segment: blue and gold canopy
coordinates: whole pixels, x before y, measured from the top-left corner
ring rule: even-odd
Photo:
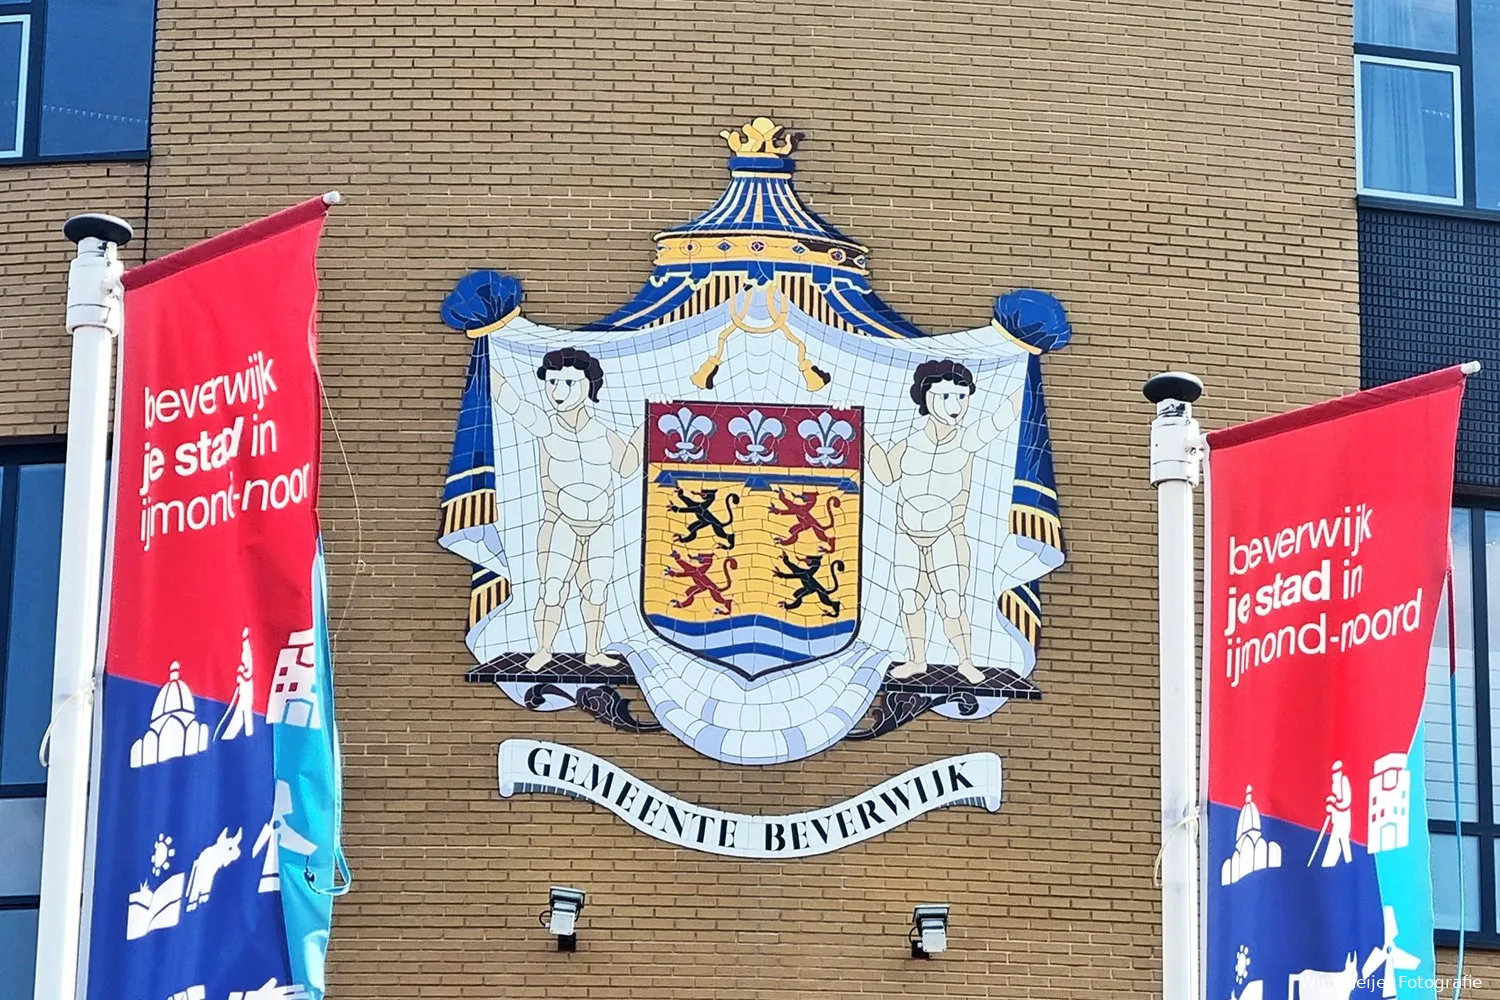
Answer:
[[[768,118],[757,118],[741,130],[721,132],[731,149],[729,185],[713,206],[694,220],[656,235],[656,269],[630,303],[583,329],[590,330],[637,329],[695,314],[723,302],[746,282],[775,284],[803,311],[837,329],[878,337],[918,337],[927,335],[877,296],[868,281],[868,251],[804,205],[792,185],[794,136]]]

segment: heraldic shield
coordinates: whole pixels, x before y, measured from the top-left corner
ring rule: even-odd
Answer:
[[[926,715],[981,720],[1010,700],[1040,697],[1031,677],[1041,632],[1040,579],[1064,563],[1041,360],[1072,335],[1062,304],[1045,292],[1023,288],[998,297],[991,317],[967,330],[929,334],[881,299],[869,281],[869,250],[807,208],[792,187],[794,135],[766,118],[722,134],[730,148],[728,184],[719,200],[696,218],[655,235],[655,268],[632,301],[593,323],[567,331],[528,319],[520,279],[488,269],[463,276],[442,304],[442,319],[471,341],[468,375],[443,494],[440,544],[470,564],[467,643],[478,664],[467,673],[531,710],[580,710],[630,733],[665,732],[718,761],[761,766],[805,758],[842,740],[875,738]]]
[[[752,679],[786,667],[838,653],[855,639],[859,616],[862,413],[857,409],[682,401],[647,405],[642,610],[653,631],[664,640]]]

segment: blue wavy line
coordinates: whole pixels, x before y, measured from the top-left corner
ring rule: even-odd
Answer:
[[[851,620],[810,627],[797,625],[764,615],[743,615],[726,617],[704,622],[690,622],[677,620],[665,615],[654,614],[646,616],[653,626],[676,635],[698,637],[714,635],[736,628],[763,627],[791,638],[803,640],[818,639],[852,633],[857,623]],[[766,651],[782,656],[784,651],[767,647]]]

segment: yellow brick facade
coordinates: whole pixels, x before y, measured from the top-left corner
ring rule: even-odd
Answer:
[[[322,258],[321,347],[328,399],[322,510],[329,551],[354,891],[337,905],[330,971],[333,997],[1030,997],[1149,995],[1158,989],[1154,499],[1144,477],[1149,410],[1137,391],[1144,377],[1167,366],[1195,370],[1209,386],[1199,416],[1215,427],[1357,388],[1358,342],[1349,5],[1322,0],[1009,2],[558,0],[505,4],[159,0],[151,163],[0,168],[0,437],[61,433],[65,422],[68,342],[61,325],[68,246],[56,227],[78,209],[110,210],[139,224],[127,260],[148,259],[330,188],[347,196],[328,222]],[[982,723],[921,720],[890,736],[769,769],[736,768],[701,757],[665,734],[629,737],[574,713],[528,713],[493,689],[464,684],[468,569],[435,545],[437,513],[469,342],[438,322],[436,307],[459,275],[494,266],[524,280],[530,318],[563,326],[590,321],[628,299],[651,267],[651,234],[699,214],[721,191],[725,163],[717,133],[762,112],[804,133],[796,183],[806,203],[872,250],[873,283],[891,303],[930,330],[982,324],[997,293],[1029,285],[1056,293],[1070,309],[1075,340],[1044,365],[1070,563],[1048,580],[1038,703],[1013,703]],[[669,849],[587,804],[539,796],[497,797],[495,747],[510,735],[557,740],[592,750],[687,800],[741,812],[788,812],[829,804],[933,757],[993,748],[1007,768],[1002,811],[940,811],[833,856],[783,863],[740,861]],[[577,954],[559,955],[536,920],[553,882],[589,891]],[[952,903],[952,951],[931,963],[912,962],[904,938],[914,903]],[[1491,985],[1500,965],[1476,956],[1469,968]]]

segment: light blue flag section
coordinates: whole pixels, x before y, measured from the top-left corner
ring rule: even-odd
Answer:
[[[1381,943],[1362,958],[1361,976],[1379,982],[1382,998],[1401,1000],[1432,1000],[1435,975],[1433,893],[1428,865],[1411,863],[1411,858],[1428,859],[1430,854],[1425,765],[1426,725],[1419,725],[1407,756],[1410,791],[1404,801],[1410,805],[1408,852],[1382,851],[1373,855],[1382,906]]]
[[[310,641],[296,666],[312,676],[311,688],[298,703],[309,715],[307,725],[277,727],[274,751],[276,785],[273,823],[278,833],[282,907],[292,979],[303,985],[312,1000],[320,1000],[325,990],[325,959],[331,926],[333,898],[347,892],[351,881],[342,846],[342,773],[334,707],[334,689],[328,627],[326,566],[320,537],[313,573],[314,624]],[[299,661],[310,656],[311,664]]]

